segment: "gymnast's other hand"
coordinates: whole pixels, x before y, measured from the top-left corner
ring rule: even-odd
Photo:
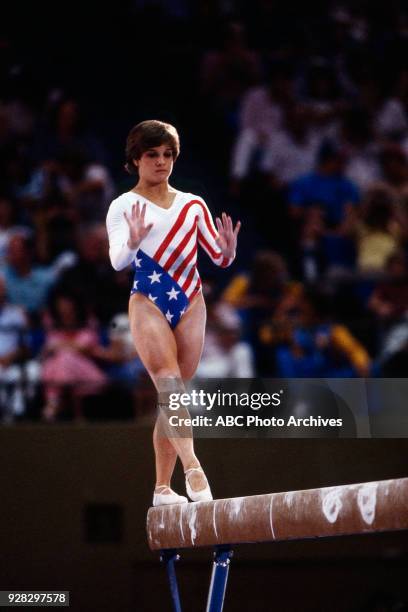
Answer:
[[[140,244],[150,231],[154,224],[145,225],[145,220],[146,202],[140,211],[140,206],[139,201],[137,201],[135,205],[133,203],[130,218],[126,212],[124,212],[124,216],[129,227],[129,238],[127,243],[129,248],[133,250],[138,248]]]
[[[224,257],[229,258],[235,257],[236,251],[238,233],[242,223],[238,221],[234,229],[231,217],[222,212],[222,221],[217,216],[216,221],[218,232],[218,237],[216,238],[216,242],[220,248]]]

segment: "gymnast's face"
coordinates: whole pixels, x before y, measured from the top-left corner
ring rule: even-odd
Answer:
[[[140,179],[151,184],[157,184],[168,180],[173,168],[173,153],[171,148],[168,144],[164,144],[157,147],[151,148],[144,152],[140,158],[134,162],[138,169]]]

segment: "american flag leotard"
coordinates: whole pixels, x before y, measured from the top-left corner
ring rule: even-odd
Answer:
[[[215,264],[225,268],[232,263],[233,258],[225,258],[215,241],[217,234],[209,209],[202,198],[191,193],[177,192],[172,204],[167,210],[136,193],[130,191],[123,194],[113,201],[109,208],[106,221],[109,240],[109,250],[112,266],[119,271],[132,263],[135,273],[131,294],[139,292],[145,295],[160,309],[172,328],[176,326],[191,300],[201,289],[201,282],[196,264],[198,242]],[[132,205],[139,201],[141,207],[146,203],[145,223],[154,225],[137,250],[131,250],[127,245],[129,228],[123,213],[126,211],[130,218]]]

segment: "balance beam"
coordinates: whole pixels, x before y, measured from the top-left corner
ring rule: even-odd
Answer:
[[[408,478],[381,481],[304,490],[215,500],[208,502],[200,502],[154,507],[150,508],[147,515],[147,533],[150,550],[190,548],[259,542],[314,538],[408,529]]]

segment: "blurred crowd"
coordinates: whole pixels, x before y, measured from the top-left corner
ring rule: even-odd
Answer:
[[[42,113],[36,112],[17,97],[5,101],[0,108],[1,131],[0,146],[1,181],[0,194],[0,309],[1,408],[5,421],[26,414],[30,396],[43,404],[37,412],[48,421],[56,418],[61,411],[63,393],[68,391],[71,403],[78,404],[81,398],[102,392],[112,380],[132,385],[143,369],[132,347],[126,312],[130,278],[128,271],[117,273],[110,266],[105,223],[107,209],[116,192],[104,145],[88,130],[82,119],[78,101],[55,91],[50,93]],[[41,383],[41,398],[36,397]]]
[[[366,1],[356,7],[328,2],[316,12],[297,13],[272,1],[164,2],[141,0],[128,3],[129,18],[149,26],[165,23],[179,33],[181,26],[190,25],[196,43],[180,36],[176,53],[191,51],[189,115],[182,116],[187,104],[184,91],[173,93],[174,123],[188,134],[195,150],[187,153],[206,170],[202,180],[212,192],[208,204],[221,199],[220,206],[243,220],[238,261],[220,277],[204,269],[203,287],[208,307],[207,336],[197,377],[329,377],[406,376],[408,368],[408,13],[400,3],[391,3],[386,15]],[[109,262],[105,218],[110,201],[123,190],[124,175],[104,131],[94,127],[87,117],[80,96],[69,95],[68,88],[45,88],[42,96],[31,96],[12,55],[3,54],[1,63],[0,136],[0,413],[3,421],[28,418],[56,419],[67,413],[81,415],[93,396],[104,397],[111,404],[115,385],[127,391],[123,401],[134,402],[134,390],[146,382],[143,367],[132,345],[126,312],[132,271],[115,272]],[[135,108],[127,126],[135,124]]]
[[[214,131],[208,134],[214,144],[218,133],[227,144],[219,161],[229,168],[228,193],[246,227],[254,232],[254,251],[219,297],[239,315],[238,334],[252,352],[253,371],[262,376],[307,377],[405,376],[408,371],[408,66],[408,12],[401,2],[381,7],[368,3],[328,3],[318,14],[309,5],[298,12],[267,1],[257,2],[225,23],[219,46],[204,53],[201,64],[200,91],[212,113]],[[219,316],[230,327],[232,323],[223,310]]]

